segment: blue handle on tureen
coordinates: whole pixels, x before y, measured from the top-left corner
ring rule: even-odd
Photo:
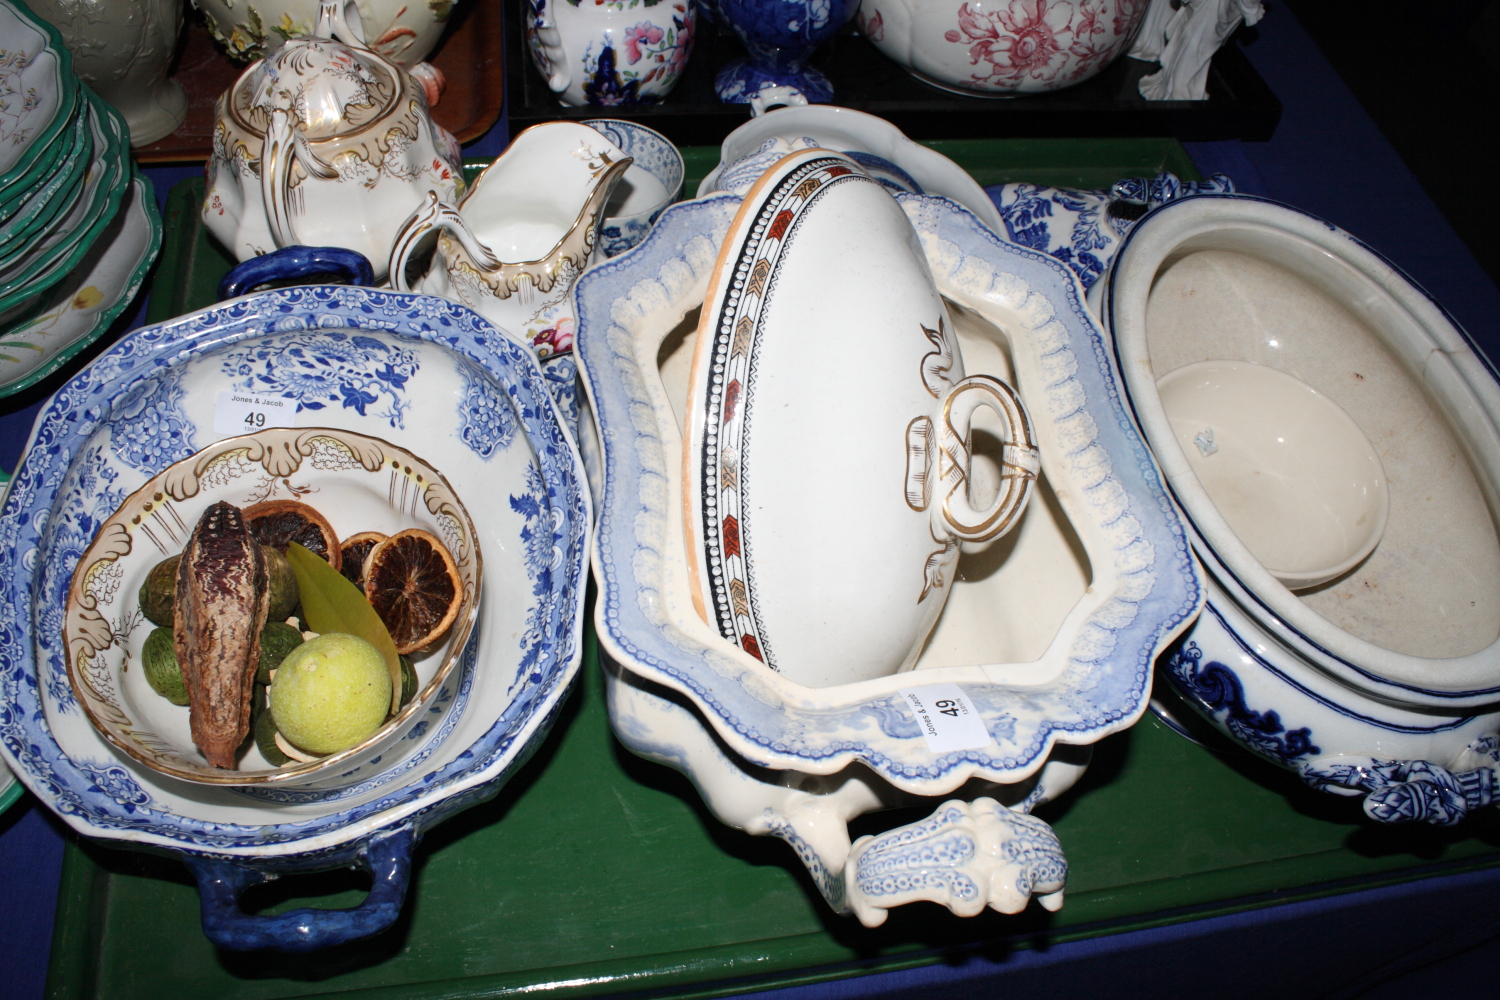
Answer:
[[[357,251],[340,247],[316,247],[293,245],[249,259],[234,267],[221,281],[218,287],[219,301],[238,296],[270,282],[292,280],[326,274],[336,274],[345,278],[351,285],[374,286],[374,272],[369,260]]]
[[[401,911],[410,875],[412,854],[418,838],[409,826],[373,838],[358,854],[355,864],[372,873],[373,884],[365,901],[355,908],[330,910],[302,908],[273,916],[252,916],[241,911],[238,900],[246,889],[278,877],[274,874],[223,859],[189,855],[183,859],[196,878],[200,889],[203,933],[219,948],[234,951],[269,949],[296,952],[314,951],[377,934],[392,925]]]

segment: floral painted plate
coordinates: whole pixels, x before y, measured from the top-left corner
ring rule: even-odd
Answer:
[[[47,377],[99,338],[136,295],[159,250],[162,235],[161,222],[150,179],[137,173],[114,224],[106,229],[67,279],[50,289],[37,315],[0,334],[0,397],[18,392]]]
[[[466,307],[427,297],[337,286],[312,286],[256,294],[128,334],[61,388],[43,408],[0,515],[0,588],[14,624],[0,631],[0,753],[25,784],[81,834],[183,853],[205,887],[205,930],[222,947],[319,947],[385,927],[399,910],[413,844],[423,831],[467,805],[491,797],[547,731],[580,662],[585,549],[590,515],[580,460],[530,350],[501,334]],[[240,429],[219,430],[223,395],[255,398],[299,424],[365,433],[425,456],[463,496],[489,498],[478,527],[487,575],[476,627],[453,685],[438,695],[436,707],[463,701],[467,708],[434,712],[413,727],[404,759],[376,761],[346,774],[343,788],[196,788],[148,771],[112,749],[73,702],[61,641],[63,598],[79,558],[102,522],[133,491],[169,465]],[[353,862],[380,869],[381,890],[356,911],[327,911],[298,926],[240,914],[226,885],[242,886],[272,871],[315,870]]]
[[[72,70],[70,53],[54,28],[22,6],[0,1],[0,93],[11,95],[0,115],[0,184],[7,184],[26,170],[33,156],[43,152],[69,120],[57,112],[68,109],[79,82]]]
[[[1132,724],[1146,708],[1154,658],[1197,614],[1204,598],[1184,533],[1149,453],[1121,405],[1118,376],[1076,278],[1054,259],[1002,240],[968,211],[943,198],[900,194],[938,286],[951,307],[968,371],[994,374],[1017,388],[1034,418],[1044,483],[1010,541],[965,566],[938,626],[914,671],[817,690],[795,684],[719,636],[693,608],[681,524],[681,423],[686,394],[678,358],[691,355],[693,321],[740,198],[723,193],[672,207],[640,246],[583,274],[576,288],[579,362],[603,447],[604,479],[593,559],[599,589],[595,622],[603,649],[631,672],[687,696],[728,747],[752,764],[781,771],[831,775],[857,760],[900,789],[920,795],[946,795],[972,776],[1012,784],[1037,771],[1055,743],[1088,744]],[[958,684],[978,711],[990,740],[986,747],[934,751],[899,689],[942,683]],[[676,374],[683,393],[668,392]]]

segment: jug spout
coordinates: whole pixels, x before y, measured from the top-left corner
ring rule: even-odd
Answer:
[[[454,296],[501,326],[518,328],[543,310],[560,301],[590,260],[609,199],[633,160],[596,130],[570,122],[540,124],[518,135],[509,148],[479,176],[456,207],[431,199],[408,219],[395,241],[389,266],[393,284],[402,291],[411,289],[406,266],[417,248],[436,232],[438,244],[434,266],[443,268]]]

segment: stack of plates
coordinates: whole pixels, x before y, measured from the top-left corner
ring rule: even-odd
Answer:
[[[69,55],[56,31],[15,0],[0,0],[0,397],[21,390],[46,376],[98,337],[135,293],[160,244],[160,221],[149,182],[134,175],[129,156],[129,132],[118,113],[94,96],[74,75]]]

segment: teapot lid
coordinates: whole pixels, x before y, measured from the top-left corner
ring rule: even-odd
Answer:
[[[310,141],[354,134],[389,114],[401,95],[402,83],[399,69],[362,44],[362,31],[348,29],[340,16],[333,31],[327,17],[321,17],[316,35],[291,38],[245,72],[231,91],[230,111],[242,126],[263,136],[275,111],[288,111],[294,128]]]

